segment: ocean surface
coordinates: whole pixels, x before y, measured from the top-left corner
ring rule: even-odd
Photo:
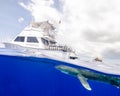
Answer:
[[[55,68],[55,66],[60,65],[64,65],[71,66],[77,68],[82,68],[83,70],[83,67],[78,66],[69,64],[67,63],[49,59],[47,58],[28,57],[16,56],[0,55],[0,96],[120,96],[120,89],[115,87],[110,84],[89,80],[88,81],[92,89],[91,91],[86,90],[81,84],[79,80],[75,77],[70,75],[64,74]]]

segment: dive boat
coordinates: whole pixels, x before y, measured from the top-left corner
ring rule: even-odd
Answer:
[[[66,54],[69,59],[77,59],[77,56],[76,56],[74,51],[70,48],[67,46],[56,43],[58,42],[55,40],[56,34],[56,29],[52,24],[47,21],[43,21],[45,22],[33,22],[28,26],[19,34],[11,41],[13,42],[10,42],[4,43],[5,47],[7,48],[21,50],[26,51],[29,53],[27,54],[42,55],[40,54],[52,57],[57,57],[55,56],[62,58],[64,53],[64,55]]]

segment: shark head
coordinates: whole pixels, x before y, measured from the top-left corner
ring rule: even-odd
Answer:
[[[54,67],[57,69],[60,70],[65,70],[66,68],[65,69],[64,65],[59,65]]]
[[[65,66],[63,65],[58,65],[60,66],[56,66],[54,67],[63,73],[68,74],[69,74],[69,72]]]
[[[79,74],[79,70],[78,70],[75,68],[69,66],[61,65],[57,65],[59,66],[55,66],[55,68],[64,73],[72,75],[78,75]]]

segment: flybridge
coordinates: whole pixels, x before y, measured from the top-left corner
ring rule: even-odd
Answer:
[[[44,36],[48,36],[55,39],[55,28],[52,24],[47,21],[43,22],[34,22],[30,24],[30,27],[34,29],[42,29],[43,34]]]

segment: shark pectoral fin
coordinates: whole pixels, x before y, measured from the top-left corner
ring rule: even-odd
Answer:
[[[77,76],[84,88],[85,88],[90,91],[92,90],[89,84],[90,83],[88,83],[86,78],[80,74],[77,75]]]

